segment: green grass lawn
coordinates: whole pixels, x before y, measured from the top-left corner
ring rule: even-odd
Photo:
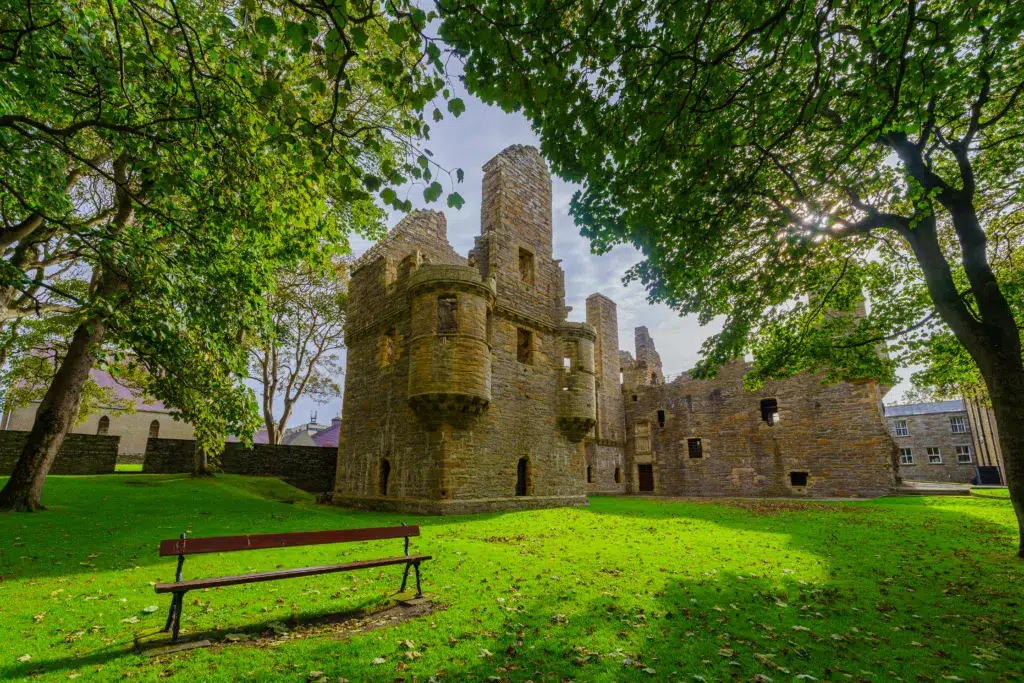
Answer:
[[[46,483],[44,514],[0,516],[0,679],[60,680],[305,681],[309,678],[358,681],[566,681],[679,680],[870,681],[1019,680],[1024,672],[1024,563],[1013,558],[1015,523],[1008,499],[997,497],[892,498],[863,503],[687,502],[595,497],[588,508],[438,518],[357,512],[314,505],[308,495],[275,481],[222,475],[212,479],[124,474],[99,477],[50,477]],[[240,586],[187,594],[182,634],[206,632],[217,646],[149,659],[131,652],[133,634],[162,626],[170,597],[154,595],[152,583],[173,580],[175,559],[157,557],[157,541],[188,531],[197,536],[390,525],[406,520],[424,527],[412,551],[436,556],[424,566],[425,590],[437,596],[439,612],[384,629],[312,633],[302,622],[324,615],[385,605],[399,583],[401,567]],[[401,553],[401,540],[195,556],[185,562],[186,579]],[[273,634],[273,623],[281,635],[230,644],[224,636]]]

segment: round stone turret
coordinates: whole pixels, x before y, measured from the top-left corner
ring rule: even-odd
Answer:
[[[594,327],[586,323],[564,322],[558,328],[561,356],[558,380],[557,425],[564,435],[572,441],[581,441],[596,425],[595,365],[595,350],[596,332]]]
[[[421,265],[410,277],[408,288],[411,306],[411,337],[409,341],[409,359],[408,402],[413,409],[423,420],[432,421],[475,417],[487,410],[490,401],[491,357],[488,333],[489,316],[494,302],[494,289],[483,283],[476,267],[453,265]]]

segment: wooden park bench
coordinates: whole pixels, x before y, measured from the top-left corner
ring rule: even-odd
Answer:
[[[173,597],[164,631],[172,631],[172,642],[178,641],[183,600],[186,591],[309,576],[404,564],[405,568],[400,593],[405,591],[410,568],[415,569],[417,597],[422,597],[420,578],[420,562],[432,559],[430,555],[409,555],[409,538],[420,535],[419,526],[407,526],[403,522],[403,526],[374,528],[198,538],[187,538],[184,533],[178,538],[160,542],[159,553],[161,557],[178,555],[175,582],[156,584],[155,590],[157,594],[172,593]],[[265,549],[404,538],[404,556],[355,561],[339,564],[288,569],[182,581],[182,569],[186,555],[217,552]]]

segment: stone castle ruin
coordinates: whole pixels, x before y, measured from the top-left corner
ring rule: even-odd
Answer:
[[[743,362],[725,367],[714,381],[696,381],[684,376],[666,384],[656,346],[644,326],[636,329],[635,358],[619,348],[616,304],[598,293],[587,298],[586,322],[568,322],[563,272],[552,252],[552,186],[547,165],[533,147],[511,146],[484,165],[481,234],[466,259],[448,244],[444,214],[431,211],[412,212],[352,266],[346,339],[348,360],[334,502],[344,505],[438,514],[585,504],[593,493],[646,493],[666,495],[865,496],[885,494],[894,483],[893,443],[884,422],[879,385],[872,382],[823,386],[818,377],[804,376],[767,386],[755,395],[742,389]]]

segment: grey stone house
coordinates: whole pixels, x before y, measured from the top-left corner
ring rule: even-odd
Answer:
[[[976,473],[977,461],[972,436],[972,426],[964,400],[957,400],[903,405],[885,406],[885,416],[890,432],[899,449],[899,472],[904,480],[964,482],[970,482]]]

